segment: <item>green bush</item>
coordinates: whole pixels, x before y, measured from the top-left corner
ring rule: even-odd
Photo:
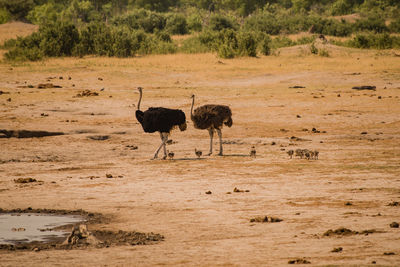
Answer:
[[[166,20],[167,22],[166,16],[160,13],[148,11],[143,9],[139,9],[124,15],[116,17],[112,20],[112,24],[117,27],[122,26],[126,26],[133,30],[137,30],[141,29],[148,33],[153,33],[156,31],[160,31],[165,29],[166,25]]]
[[[181,14],[172,14],[168,16],[166,20],[166,30],[171,34],[178,34],[183,35],[188,33],[188,25],[185,16],[184,16]]]
[[[237,47],[238,53],[238,55],[243,56],[256,57],[257,53],[257,43],[254,34],[247,32],[240,32],[237,36],[238,48]]]
[[[390,31],[396,33],[400,33],[400,17],[396,19],[391,22],[389,26]]]
[[[200,16],[196,14],[191,14],[187,19],[188,29],[193,32],[200,32],[202,29],[202,20]]]
[[[367,49],[369,48],[380,49],[384,49],[399,48],[400,46],[400,37],[392,36],[391,36],[387,33],[377,34],[371,33],[367,33],[369,34],[358,34],[352,39],[344,43],[347,46],[351,47]]]
[[[218,15],[213,15],[210,19],[209,23],[208,28],[213,31],[220,31],[224,29],[237,29],[238,26],[229,18],[222,15],[216,14]]]
[[[181,46],[179,49],[181,52],[186,53],[194,54],[195,53],[200,53],[211,52],[212,50],[211,46],[207,44],[202,42],[198,36],[194,36],[188,38],[183,41]]]
[[[0,24],[3,24],[9,21],[11,17],[11,14],[4,8],[0,8]]]
[[[366,18],[360,19],[355,22],[354,27],[356,31],[369,31],[377,33],[381,33],[389,31],[388,30],[388,28],[385,23],[385,19],[381,17],[375,15]]]

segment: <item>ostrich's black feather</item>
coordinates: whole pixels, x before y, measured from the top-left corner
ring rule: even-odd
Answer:
[[[136,116],[138,120],[141,124],[145,132],[150,133],[157,132],[155,131],[169,133],[174,127],[186,123],[186,116],[182,110],[175,109],[171,109],[159,107],[150,107],[147,111],[143,112],[136,111]]]
[[[200,129],[206,129],[210,128],[220,129],[224,124],[231,128],[233,122],[231,117],[232,113],[228,106],[220,105],[214,105],[210,104],[208,105],[204,105],[199,107],[195,109],[191,118],[194,123],[195,128]]]
[[[137,119],[140,124],[144,123],[143,122],[144,112],[140,110],[136,110],[136,113],[135,114]]]

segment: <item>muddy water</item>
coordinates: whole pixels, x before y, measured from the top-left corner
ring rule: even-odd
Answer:
[[[35,241],[45,242],[47,241],[65,237],[68,233],[64,231],[54,230],[55,227],[71,224],[83,221],[85,220],[79,216],[64,216],[56,215],[32,214],[26,213],[28,214],[0,214],[0,244],[8,244],[27,243]]]

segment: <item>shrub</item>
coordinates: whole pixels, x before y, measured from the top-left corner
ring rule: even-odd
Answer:
[[[212,48],[208,45],[202,42],[198,36],[194,36],[194,37],[187,38],[187,39],[183,41],[181,46],[179,49],[181,52],[186,53],[203,53],[212,51]]]
[[[224,29],[236,29],[237,27],[234,22],[230,19],[224,16],[220,15],[213,15],[210,19],[208,27],[212,30],[215,31],[220,31]]]
[[[166,30],[171,34],[178,34],[183,35],[188,33],[188,25],[185,17],[181,14],[171,14],[173,15],[169,15],[166,20]]]
[[[248,32],[240,32],[237,36],[238,50],[238,54],[242,56],[256,57],[257,53],[257,43],[254,35]]]
[[[255,31],[259,31],[267,34],[276,35],[280,33],[282,29],[282,26],[272,14],[268,13],[260,13],[262,14],[257,14],[246,19],[243,29],[248,31],[252,30]]]
[[[202,29],[202,20],[200,16],[196,14],[191,14],[187,19],[188,29],[191,31],[196,32],[200,32]]]
[[[0,8],[0,24],[3,24],[9,21],[11,17],[11,14],[4,8]]]
[[[390,31],[396,33],[400,33],[400,18],[398,18],[394,20],[390,23],[389,27]]]
[[[357,31],[371,31],[377,33],[382,33],[388,31],[388,29],[386,25],[385,26],[385,22],[384,18],[376,16],[371,16],[366,18],[357,20],[354,26]]]

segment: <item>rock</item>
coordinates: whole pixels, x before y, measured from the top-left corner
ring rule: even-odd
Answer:
[[[390,225],[391,228],[399,228],[399,223],[395,222],[392,222]]]

